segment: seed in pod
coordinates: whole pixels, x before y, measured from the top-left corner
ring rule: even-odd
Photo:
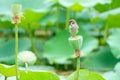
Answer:
[[[19,53],[18,56],[18,61],[19,65],[24,66],[25,66],[25,63],[28,63],[28,65],[33,65],[36,61],[37,59],[34,53],[30,51],[23,51]]]

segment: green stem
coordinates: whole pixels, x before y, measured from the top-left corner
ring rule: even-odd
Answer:
[[[74,19],[77,19],[77,16],[75,11],[74,14]]]
[[[40,56],[39,58],[40,54],[39,56],[38,51],[35,46],[34,43],[32,32],[30,23],[28,23],[28,27],[29,31],[28,30],[28,35],[30,39],[32,45],[31,49],[32,47],[32,50],[35,54],[39,60],[37,61],[40,63],[39,59],[40,61]]]
[[[108,18],[108,19],[105,26],[104,33],[104,44],[105,42],[105,41],[108,35],[109,24],[110,18]],[[109,10],[111,10],[111,4],[109,4]]]
[[[5,75],[5,80],[7,80],[7,77]]]
[[[108,35],[108,21],[105,26],[104,33],[104,39],[105,41]]]
[[[68,66],[65,62],[64,67],[65,68],[63,69],[68,70]]]
[[[25,67],[27,73],[28,71],[28,62],[23,63],[25,64]]]
[[[15,60],[16,72],[16,80],[19,80],[18,75],[18,57],[17,59],[18,55],[18,26],[19,25],[15,24]]]
[[[67,8],[66,17],[66,29],[68,29],[69,22],[70,16],[69,14],[70,12],[69,8]]]
[[[34,45],[33,35],[32,34],[31,29],[29,32],[29,36],[31,41],[32,47],[32,51],[36,53],[37,53],[37,51]]]
[[[36,53],[37,52],[35,46],[34,47],[34,42],[32,32],[31,25],[32,24],[28,23],[28,35],[29,35],[32,46],[32,51]]]
[[[79,78],[79,74],[80,66],[80,56],[78,56],[77,59],[76,72],[76,80],[80,79]]]
[[[59,27],[59,3],[57,1],[56,12],[56,19],[57,17],[56,24],[56,33],[58,33]]]

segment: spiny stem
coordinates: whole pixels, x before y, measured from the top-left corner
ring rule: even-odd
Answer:
[[[7,80],[7,77],[5,75],[5,80]]]
[[[105,25],[104,32],[104,40],[106,40],[106,39],[108,35],[109,23],[110,19],[109,17]],[[109,10],[111,10],[111,4],[109,4]],[[103,42],[105,43],[105,41]]]
[[[67,70],[68,70],[68,65],[66,64],[64,64],[64,69]]]
[[[18,55],[18,26],[19,25],[15,24],[15,60],[16,72],[16,80],[19,80],[18,75],[18,57],[17,59]]]
[[[40,56],[38,53],[38,51],[35,46],[34,43],[32,32],[31,28],[31,24],[29,22],[28,25],[27,25],[29,30],[28,33],[28,35],[30,39],[32,46],[32,50],[35,54],[39,60],[38,61],[40,64],[40,60],[39,62],[40,58],[39,56]]]
[[[104,39],[106,39],[108,34],[107,35],[108,31],[108,21],[105,26],[104,33]]]
[[[79,78],[79,74],[80,66],[80,56],[78,56],[77,59],[76,72],[76,80],[80,79]]]
[[[70,17],[69,12],[70,12],[69,8],[67,8],[66,17],[66,29],[68,29],[68,28],[69,22],[68,24]]]
[[[36,53],[38,52],[36,49],[34,45],[33,34],[32,36],[31,24],[29,22],[28,25],[27,25],[29,30],[28,33],[29,36],[31,41],[32,47],[32,51]]]
[[[76,12],[73,12],[74,19],[78,19],[77,18]]]
[[[57,0],[56,12],[56,19],[57,17],[56,24],[56,33],[58,33],[59,25],[59,4]]]

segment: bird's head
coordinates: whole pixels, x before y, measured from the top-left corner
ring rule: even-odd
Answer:
[[[74,19],[70,19],[72,20],[69,20],[69,24],[72,25],[76,24],[76,21]]]

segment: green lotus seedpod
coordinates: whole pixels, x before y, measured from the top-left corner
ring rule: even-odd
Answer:
[[[22,7],[20,4],[13,4],[11,9],[14,16],[15,15],[19,15]]]
[[[81,48],[83,40],[83,37],[81,36],[77,36],[75,37],[71,37],[68,39],[70,44],[73,48],[75,50],[79,50]]]
[[[33,65],[36,61],[37,59],[34,53],[30,51],[23,51],[19,53],[18,56],[18,61],[19,65],[24,66],[25,66],[26,63],[28,63],[28,65]]]

